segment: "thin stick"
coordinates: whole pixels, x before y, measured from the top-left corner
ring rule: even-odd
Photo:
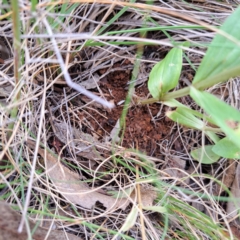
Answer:
[[[41,131],[43,124],[43,120],[45,111],[46,93],[46,88],[47,84],[46,77],[45,75],[44,87],[45,91],[43,93],[42,101],[41,116],[39,122],[38,135],[37,133],[36,145],[35,149],[34,154],[29,181],[28,186],[25,203],[24,208],[22,212],[22,216],[20,224],[18,230],[19,233],[22,232],[23,227],[24,223],[24,219],[26,218],[27,212],[28,207],[30,202],[31,192],[34,178],[36,165],[37,160],[38,150],[40,143]]]
[[[140,188],[140,184],[138,182],[137,187],[137,193],[138,203],[138,207],[140,211],[140,217],[141,227],[142,239],[144,240],[148,239],[146,237],[145,227],[142,208],[141,192]],[[139,167],[140,166],[136,165],[136,180],[140,179],[139,178]]]
[[[65,65],[62,57],[53,34],[52,30],[45,17],[42,20],[46,28],[54,48],[56,56],[59,62],[62,72],[69,87],[70,87],[81,93],[99,103],[108,108],[113,108],[114,106],[114,104],[107,101],[95,95],[89,91],[77,84],[72,81],[70,76]]]

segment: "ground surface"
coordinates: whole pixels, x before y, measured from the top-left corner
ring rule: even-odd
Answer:
[[[128,113],[125,121],[126,123],[126,128],[124,133],[124,137],[122,141],[122,147],[133,148],[138,147],[139,150],[151,156],[152,155],[157,157],[161,156],[159,146],[157,146],[157,142],[170,138],[171,128],[172,123],[164,117],[164,108],[161,112],[159,104],[153,104],[149,106],[136,105],[133,100],[131,106],[128,110]],[[101,134],[101,137],[109,135],[116,124],[120,119],[128,89],[128,82],[130,81],[131,75],[130,71],[118,71],[111,73],[101,80],[100,87],[103,93],[110,96],[106,98],[109,100],[113,100],[116,106],[112,111],[102,111],[98,109],[97,110],[89,111],[91,118],[86,116],[96,132]],[[136,87],[135,95],[142,98],[147,98],[148,93],[149,93],[145,82],[141,87]],[[102,115],[98,114],[99,111]],[[156,121],[155,118],[159,118]]]
[[[152,8],[151,12],[140,6],[125,8],[121,5],[115,5],[110,2],[60,5],[50,10],[43,5],[39,6],[39,14],[46,13],[47,19],[54,34],[62,34],[60,39],[56,36],[58,55],[46,26],[42,18],[36,19],[38,28],[32,30],[32,17],[26,10],[32,7],[21,8],[21,22],[25,23],[24,34],[29,40],[22,39],[20,73],[20,85],[15,80],[13,69],[14,56],[11,23],[7,16],[0,23],[3,30],[0,41],[0,58],[1,76],[0,101],[1,152],[2,156],[0,174],[0,199],[19,207],[18,211],[23,215],[28,214],[29,218],[47,229],[55,228],[85,239],[120,239],[123,233],[122,239],[233,239],[231,233],[239,240],[239,222],[232,218],[225,198],[233,191],[232,183],[236,175],[237,162],[233,160],[221,159],[216,163],[207,165],[195,161],[190,154],[191,150],[212,142],[200,131],[194,130],[175,123],[166,117],[166,112],[173,109],[160,103],[144,105],[138,101],[150,98],[147,82],[151,70],[155,64],[163,59],[170,50],[173,43],[191,42],[191,47],[184,52],[183,68],[177,89],[190,85],[208,46],[214,36],[213,32],[197,24],[195,19],[218,27],[237,6],[236,1],[197,1],[155,1],[154,6],[176,11],[175,15],[164,14]],[[207,90],[239,109],[239,78],[226,83],[213,87]],[[58,56],[62,56],[66,69],[74,82],[100,97],[114,103],[115,107],[110,110],[68,86]],[[101,37],[95,41],[78,38],[71,38],[71,33],[87,33]],[[132,79],[135,83],[131,91],[131,97],[126,116],[122,118],[126,99]],[[186,106],[201,111],[190,97],[177,99]],[[15,101],[18,105],[14,122],[8,112],[14,108]],[[152,46],[148,43],[140,44],[142,37],[156,41]],[[22,90],[20,98],[16,101],[14,97],[18,88]],[[124,127],[116,136],[121,120]],[[138,62],[137,58],[139,49],[143,49]],[[122,204],[121,199],[127,199],[127,205]],[[155,207],[154,209],[141,209],[146,206]],[[12,218],[20,220],[19,216],[12,214]],[[43,34],[36,39],[33,34]],[[23,2],[21,6],[27,6],[29,2]],[[9,132],[14,134],[9,141]],[[25,202],[29,191],[29,202]],[[8,129],[13,121],[13,129]],[[43,37],[47,32],[49,37]]]

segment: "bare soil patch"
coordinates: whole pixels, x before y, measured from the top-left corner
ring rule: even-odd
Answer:
[[[126,124],[122,146],[128,148],[137,148],[141,151],[146,153],[147,155],[160,156],[159,146],[157,146],[157,142],[161,140],[168,139],[170,136],[172,124],[169,120],[164,117],[164,109],[161,110],[159,104],[152,104],[151,106],[137,105],[132,102],[132,106],[128,109],[128,113],[125,120]],[[106,76],[100,84],[101,91],[106,94],[111,93],[111,95],[108,100],[113,100],[116,106],[112,111],[102,111],[98,109],[98,111],[89,111],[92,117],[98,121],[89,119],[97,133],[102,133],[101,138],[106,134],[110,134],[120,117],[123,109],[124,101],[126,97],[129,85],[128,86],[131,76],[131,71],[116,71]],[[135,94],[140,97],[145,98],[149,94],[145,82],[141,87],[136,87]],[[97,113],[100,111],[101,115]],[[104,114],[105,118],[102,117]]]

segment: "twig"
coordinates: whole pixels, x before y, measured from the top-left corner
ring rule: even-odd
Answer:
[[[97,102],[108,108],[113,108],[114,106],[114,104],[103,99],[95,95],[89,91],[77,84],[72,81],[70,76],[65,65],[62,57],[57,45],[57,43],[54,37],[52,30],[45,17],[42,20],[44,24],[51,39],[51,41],[53,45],[54,50],[63,74],[68,85],[70,87],[83,94]]]

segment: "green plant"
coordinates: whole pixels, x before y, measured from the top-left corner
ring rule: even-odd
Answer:
[[[154,98],[141,101],[142,105],[160,101],[164,104],[177,109],[170,111],[165,114],[172,120],[188,127],[202,131],[212,140],[213,144],[204,146],[198,149],[193,150],[191,154],[194,159],[206,164],[210,164],[217,161],[220,157],[240,159],[240,112],[204,90],[210,87],[228,80],[230,78],[240,75],[240,22],[238,21],[240,14],[240,8],[238,8],[224,23],[219,30],[216,30],[217,34],[211,43],[196,73],[191,86],[176,91],[168,92],[177,86],[180,77],[182,65],[182,50],[179,46],[175,46],[162,61],[156,64],[153,68],[150,74],[148,84],[148,89]],[[175,99],[181,97],[190,95],[193,100],[206,112],[203,114],[184,105]],[[217,133],[221,133],[226,134],[224,138],[220,139]]]

